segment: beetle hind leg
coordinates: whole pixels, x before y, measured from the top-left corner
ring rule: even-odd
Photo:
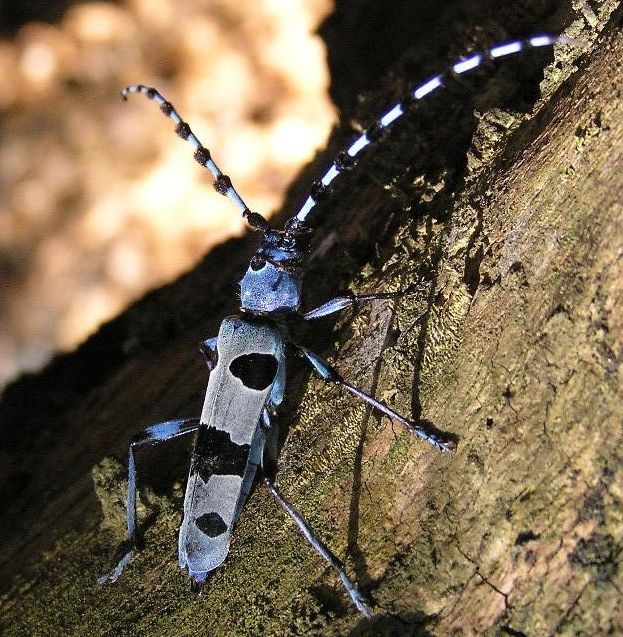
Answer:
[[[341,580],[357,609],[367,618],[372,618],[373,614],[362,595],[352,580],[348,577],[344,565],[322,541],[295,507],[287,500],[283,497],[275,485],[273,480],[269,476],[264,475],[263,480],[269,491],[275,500],[284,510],[294,522],[300,532],[319,555],[333,567],[337,572]]]

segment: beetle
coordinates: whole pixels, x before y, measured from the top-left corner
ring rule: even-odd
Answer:
[[[128,458],[127,549],[112,573],[99,579],[100,583],[116,581],[136,550],[139,537],[137,523],[135,450],[141,446],[165,441],[196,432],[184,502],[184,515],[179,534],[179,565],[189,575],[192,590],[200,593],[209,575],[226,560],[234,528],[258,474],[278,504],[284,509],[313,548],[335,569],[357,609],[368,618],[373,614],[340,560],[326,546],[292,504],[280,492],[274,481],[278,429],[275,416],[285,392],[287,349],[294,349],[322,379],[339,385],[390,418],[403,424],[414,434],[442,452],[450,453],[455,449],[452,442],[395,412],[381,401],[341,377],[329,363],[309,349],[290,340],[284,319],[295,317],[308,321],[333,314],[363,302],[394,297],[404,293],[342,294],[309,311],[301,311],[303,267],[310,243],[314,210],[339,175],[354,166],[364,150],[415,104],[456,78],[479,67],[484,63],[528,49],[550,46],[556,43],[578,44],[568,36],[542,34],[493,46],[483,53],[471,54],[413,88],[403,101],[393,105],[338,155],[325,174],[312,186],[310,194],[296,214],[289,219],[282,230],[273,229],[262,215],[250,210],[233,185],[171,103],[153,88],[135,84],[122,89],[123,99],[136,92],[156,102],[164,114],[174,122],[176,133],[193,147],[195,160],[212,174],[216,191],[230,199],[238,208],[246,222],[263,237],[240,283],[240,315],[224,318],[217,337],[205,340],[202,347],[210,372],[201,418],[171,420],[146,427],[130,444]]]

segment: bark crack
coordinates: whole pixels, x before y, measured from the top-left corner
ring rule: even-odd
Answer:
[[[491,581],[487,576],[482,573],[480,565],[478,561],[468,555],[461,547],[457,539],[456,541],[456,546],[459,553],[475,567],[474,575],[477,576],[487,585],[493,590],[504,598],[505,610],[509,610],[512,606],[509,600],[510,591],[509,594],[503,591]]]

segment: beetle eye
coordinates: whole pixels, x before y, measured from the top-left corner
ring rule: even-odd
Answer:
[[[263,268],[266,262],[264,258],[260,256],[256,255],[251,259],[250,266],[250,267],[253,271],[257,271]]]

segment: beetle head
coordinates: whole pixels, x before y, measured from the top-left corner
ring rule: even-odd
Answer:
[[[274,314],[294,312],[299,309],[301,301],[301,267],[309,242],[309,231],[297,231],[287,227],[282,231],[270,229],[264,232],[264,237],[240,283],[241,295],[241,309],[260,314]]]

